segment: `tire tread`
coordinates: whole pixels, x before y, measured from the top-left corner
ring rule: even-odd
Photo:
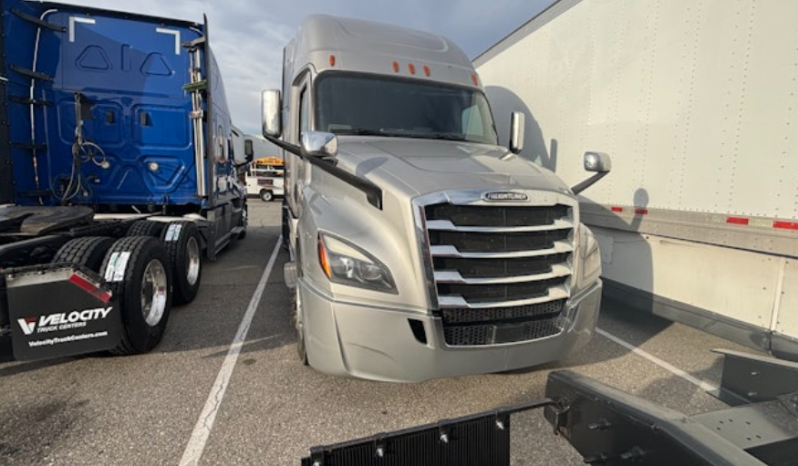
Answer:
[[[124,314],[125,310],[121,308],[125,302],[125,290],[129,288],[131,279],[136,277],[130,277],[131,271],[139,261],[142,254],[149,251],[145,245],[149,242],[158,243],[158,240],[147,236],[129,236],[120,239],[113,244],[106,254],[102,264],[101,271],[105,271],[111,256],[115,252],[131,252],[123,280],[119,282],[113,282],[108,284],[115,296],[119,296],[118,304],[123,315],[123,323],[125,322]],[[120,343],[116,348],[110,350],[110,353],[117,355],[129,355],[142,353],[131,340],[127,330],[127,326],[123,324],[122,336]],[[169,314],[170,306],[167,302],[167,308],[162,319],[167,321]],[[168,264],[163,264],[165,268],[168,268]],[[171,288],[169,292],[171,295]]]

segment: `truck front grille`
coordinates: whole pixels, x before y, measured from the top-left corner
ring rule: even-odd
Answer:
[[[533,321],[512,325],[502,325],[444,326],[444,335],[447,346],[479,346],[528,341],[547,337],[559,334],[563,328],[563,318],[559,316],[553,318],[537,321]]]
[[[462,325],[466,325],[486,322],[495,324],[498,323],[512,323],[521,321],[538,320],[543,320],[554,317],[559,316],[562,311],[566,300],[558,300],[539,304],[523,306],[516,306],[493,308],[480,309],[458,308],[442,309],[441,313],[445,323],[451,325],[457,324]]]
[[[559,334],[564,328],[563,310],[570,293],[569,283],[572,272],[573,234],[574,224],[571,207],[559,204],[548,206],[506,206],[460,205],[444,203],[425,206],[424,213],[439,311],[442,317],[445,341],[449,346],[478,346],[534,340]]]

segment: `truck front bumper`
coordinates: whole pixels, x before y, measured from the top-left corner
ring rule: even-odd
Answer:
[[[306,346],[310,363],[317,370],[334,375],[393,382],[419,382],[435,378],[506,371],[534,366],[561,359],[586,345],[592,336],[598,319],[602,287],[601,280],[569,300],[564,311],[567,321],[562,332],[554,336],[522,342],[481,346],[449,346],[445,343],[441,318],[430,314],[369,307],[348,303],[335,302],[300,281],[301,302],[303,303]],[[420,342],[411,329],[410,319],[422,322],[427,342]]]

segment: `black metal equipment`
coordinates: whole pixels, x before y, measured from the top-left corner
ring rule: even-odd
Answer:
[[[302,466],[397,466],[401,465],[426,466],[472,466],[493,465],[498,466],[510,464],[510,414],[554,405],[554,400],[544,399],[483,413],[411,428],[328,446],[312,448],[310,456],[302,460]]]
[[[798,363],[730,351],[717,351],[725,357],[720,391],[714,395],[736,407],[690,416],[654,404],[571,371],[555,371],[549,375],[545,399],[492,411],[324,447],[312,447],[310,456],[302,460],[302,466],[394,466],[473,465],[510,466],[510,414],[545,407],[545,418],[552,424],[555,433],[564,438],[583,456],[585,463],[593,465],[704,466],[798,466]]]

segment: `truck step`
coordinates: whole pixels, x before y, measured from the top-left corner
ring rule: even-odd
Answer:
[[[46,151],[48,146],[45,144],[25,143],[21,143],[17,142],[11,144],[13,148],[22,150],[37,151]]]
[[[33,71],[26,68],[21,67],[11,64],[13,65],[9,65],[9,69],[18,73],[34,79],[50,82],[54,81],[53,77],[44,73]]]
[[[52,102],[44,100],[32,99],[24,97],[18,96],[10,96],[9,99],[11,102],[25,105],[48,106],[52,106],[53,104]]]
[[[63,26],[56,25],[43,20],[35,16],[27,14],[15,8],[11,8],[11,13],[29,22],[34,24],[39,27],[51,30],[57,32],[66,32],[67,28]]]

